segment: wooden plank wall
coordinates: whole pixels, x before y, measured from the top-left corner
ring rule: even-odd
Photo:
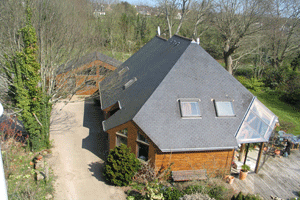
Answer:
[[[205,169],[208,175],[213,177],[219,174],[227,174],[230,172],[233,155],[233,150],[211,151],[192,152],[170,153],[161,153],[157,154],[155,158],[156,168],[160,169],[161,168],[167,168],[171,163],[175,163],[172,165],[172,171],[185,170],[196,170]]]

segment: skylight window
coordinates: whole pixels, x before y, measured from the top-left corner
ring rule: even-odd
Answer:
[[[184,117],[201,117],[200,107],[199,103],[200,101],[199,99],[197,100],[180,100],[179,103],[180,101],[181,116]]]
[[[121,75],[125,73],[125,72],[129,70],[128,66],[125,67],[118,72],[120,76]]]
[[[135,76],[134,78],[130,80],[124,85],[124,89],[126,89],[130,87],[133,83],[137,81],[137,79]]]
[[[218,117],[231,117],[235,116],[234,109],[233,111],[233,106],[232,102],[228,101],[215,101],[215,105],[216,111]]]

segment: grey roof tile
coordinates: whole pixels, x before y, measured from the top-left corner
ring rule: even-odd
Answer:
[[[237,146],[235,134],[239,127],[253,97],[251,93],[210,56],[203,48],[187,39],[178,36],[174,36],[167,41],[157,37],[154,38],[124,63],[108,77],[100,83],[101,105],[103,109],[119,101],[122,108],[107,120],[104,123],[106,131],[126,122],[132,120],[142,129],[163,152],[178,151],[206,150],[213,149],[224,149],[233,148]],[[198,119],[183,119],[181,117],[178,98],[199,98],[202,117]],[[233,108],[237,117],[216,117],[213,100],[218,100],[233,101]],[[127,89],[125,91],[122,86],[127,82],[136,76],[137,81]],[[118,71],[127,66],[129,70],[119,77]]]

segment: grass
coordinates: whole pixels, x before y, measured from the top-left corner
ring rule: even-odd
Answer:
[[[54,190],[52,184],[53,178],[53,174],[49,175],[49,180],[45,180],[35,181],[35,171],[30,163],[37,153],[34,153],[26,151],[23,146],[22,143],[14,141],[12,138],[1,143],[2,151],[2,156],[5,174],[6,182],[7,180],[8,199],[46,199],[46,196],[52,195]]]
[[[295,135],[300,135],[300,107],[293,106],[286,103],[280,100],[280,93],[276,91],[263,91],[259,92],[251,91],[258,99],[276,115],[278,116],[280,124],[281,124],[282,128]]]

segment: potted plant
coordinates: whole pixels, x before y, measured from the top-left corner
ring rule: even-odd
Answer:
[[[247,176],[248,172],[250,169],[251,168],[247,165],[245,164],[243,165],[242,166],[240,172],[239,179],[241,180],[245,180]]]

